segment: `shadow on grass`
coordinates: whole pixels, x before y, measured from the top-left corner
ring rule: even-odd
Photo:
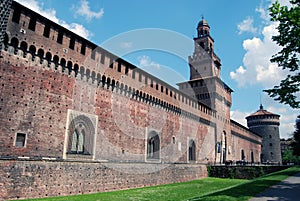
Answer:
[[[247,200],[252,197],[258,194],[271,186],[272,186],[278,183],[289,176],[295,175],[298,171],[299,173],[299,168],[293,168],[291,169],[285,170],[268,175],[257,179],[255,179],[232,188],[220,191],[200,197],[192,198],[194,199],[189,199],[189,201],[197,201],[206,200],[204,201],[223,200],[233,201],[240,200]]]

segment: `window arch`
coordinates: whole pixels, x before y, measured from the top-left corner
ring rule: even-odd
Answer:
[[[11,40],[11,47],[12,45],[15,49],[16,50],[17,49],[19,44],[19,40],[15,37],[14,36]]]
[[[188,160],[191,161],[196,161],[196,146],[194,140],[190,139],[192,140],[189,140],[189,144],[188,155]]]
[[[32,44],[29,48],[29,51],[31,55],[32,53],[32,58],[34,58],[36,54],[36,47],[33,45]]]
[[[44,57],[44,50],[43,49],[39,49],[37,54],[40,59],[41,63]]]
[[[74,118],[73,119],[69,125],[69,132],[68,153],[71,154],[77,154],[92,155],[93,153],[93,145],[95,133],[95,127],[92,121],[88,116],[84,115],[79,115]]]
[[[20,45],[20,49],[24,52],[24,56],[25,55],[27,51],[28,45],[25,41],[22,41]]]
[[[82,154],[84,151],[84,142],[85,134],[84,129],[83,127],[82,129],[80,124],[79,128],[76,128],[73,133],[72,136],[71,148],[70,152],[73,153]]]
[[[152,131],[148,133],[147,140],[147,159],[159,159],[160,157],[160,139],[159,135],[156,131]]]

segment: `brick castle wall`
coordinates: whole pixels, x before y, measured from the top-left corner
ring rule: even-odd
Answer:
[[[157,164],[148,165],[142,164],[131,164],[117,163],[113,164],[78,162],[56,162],[34,161],[0,161],[0,167],[2,171],[0,173],[0,189],[1,199],[11,199],[24,198],[45,197],[92,193],[137,187],[151,186],[161,184],[187,181],[207,176],[206,168],[204,165],[188,164],[167,164],[169,165]],[[137,174],[144,171],[148,168],[148,172],[141,174]],[[117,171],[121,169],[124,171]]]

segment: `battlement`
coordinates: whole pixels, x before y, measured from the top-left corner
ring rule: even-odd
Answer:
[[[211,109],[196,102],[184,94],[181,94],[179,90],[177,93],[180,100],[176,100],[176,95],[174,96],[174,100],[170,99],[163,93],[157,97],[151,94],[152,91],[148,90],[149,94],[145,92],[149,87],[143,86],[139,88],[135,88],[134,86],[140,86],[140,82],[130,79],[130,77],[123,77],[123,82],[120,82],[112,78],[107,74],[101,75],[100,73],[90,72],[89,69],[85,70],[83,66],[79,69],[68,68],[52,61],[49,61],[45,58],[41,58],[37,55],[33,55],[20,49],[15,50],[13,46],[7,46],[6,51],[2,51],[3,62],[15,66],[19,66],[23,65],[27,66],[40,68],[44,70],[54,71],[75,79],[84,81],[92,85],[106,89],[149,104],[185,117],[197,121],[210,125],[214,124],[211,120],[215,114]]]
[[[13,0],[12,8],[6,33],[4,42],[5,50],[11,55],[18,55],[19,58],[26,58],[28,63],[32,61],[46,69],[56,70],[63,73],[89,82],[100,86],[122,91],[127,94],[138,97],[143,100],[154,102],[175,111],[185,113],[189,116],[203,118],[209,121],[214,117],[216,112],[210,108],[202,104],[197,100],[188,96],[165,82],[151,75],[126,61],[85,39],[14,1]]]

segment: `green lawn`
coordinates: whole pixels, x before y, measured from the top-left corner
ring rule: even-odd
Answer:
[[[67,201],[65,200],[79,201],[83,200],[88,201],[147,201],[170,201],[191,200],[195,201],[202,200],[247,200],[251,197],[291,175],[292,175],[300,171],[300,168],[294,167],[282,171],[267,175],[267,176],[252,180],[230,179],[210,178],[206,178],[194,181],[149,187],[134,189],[110,192],[73,196],[38,199],[33,200],[44,200]]]

